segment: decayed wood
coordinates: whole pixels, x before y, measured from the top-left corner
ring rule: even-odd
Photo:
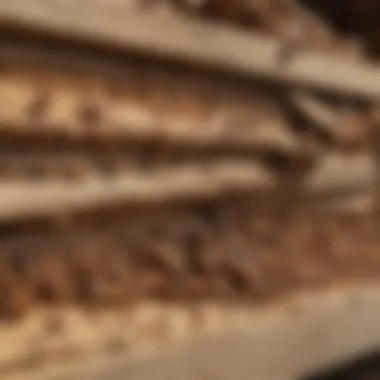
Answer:
[[[301,150],[296,137],[289,129],[285,122],[272,118],[264,118],[258,119],[248,115],[244,120],[239,120],[239,114],[230,109],[214,111],[214,115],[203,121],[201,125],[186,114],[170,114],[162,116],[157,114],[148,103],[130,102],[124,99],[116,100],[107,98],[106,94],[89,93],[78,91],[76,87],[60,88],[54,81],[48,91],[50,98],[45,99],[45,107],[40,115],[33,119],[28,112],[29,107],[42,99],[36,81],[4,75],[0,80],[0,99],[2,106],[0,110],[0,132],[25,134],[30,135],[32,130],[37,135],[42,132],[45,136],[57,134],[62,134],[73,139],[100,137],[120,141],[157,141],[196,148],[223,148],[253,152],[272,150],[289,154],[296,154]],[[78,111],[88,106],[95,107],[96,118],[90,130],[78,117]],[[85,96],[92,97],[86,103]]]
[[[354,355],[363,354],[375,349],[380,343],[379,331],[376,327],[380,318],[379,301],[379,284],[336,284],[332,289],[314,292],[298,293],[272,305],[261,307],[222,304],[215,302],[200,303],[197,307],[165,305],[154,303],[141,303],[131,310],[98,314],[98,319],[77,310],[59,310],[53,313],[36,312],[19,325],[1,325],[0,330],[4,350],[0,351],[0,360],[4,365],[28,359],[28,354],[39,352],[40,364],[22,371],[11,371],[3,374],[2,379],[33,380],[79,379],[90,380],[121,380],[127,378],[135,380],[175,380],[179,378],[187,380],[215,377],[221,380],[235,379],[237,372],[242,380],[257,378],[264,380],[293,380],[314,371],[351,359]],[[65,332],[52,338],[45,330],[45,323],[61,317]],[[112,342],[119,343],[118,355],[105,354]],[[69,352],[72,356],[64,356],[63,352]],[[31,345],[31,336],[35,339]]]
[[[54,368],[55,351],[64,351],[65,344],[71,344],[88,358],[93,352],[98,366],[95,371],[81,374],[82,378],[130,378],[145,380],[161,377],[166,379],[175,378],[217,377],[228,380],[240,372],[243,378],[257,377],[263,380],[292,379],[310,369],[341,359],[379,342],[379,337],[373,333],[373,325],[379,316],[377,291],[372,293],[359,288],[360,297],[340,285],[339,295],[327,293],[316,300],[308,293],[304,300],[288,302],[279,309],[263,311],[237,308],[231,311],[217,304],[217,319],[214,305],[202,309],[201,322],[209,326],[198,331],[202,336],[194,340],[193,332],[185,331],[194,327],[194,320],[188,308],[157,309],[149,325],[141,327],[139,314],[128,329],[117,329],[117,336],[125,338],[128,354],[144,351],[143,343],[152,344],[161,356],[145,358],[139,362],[133,359],[113,367],[110,372],[99,354],[115,332],[114,321],[101,329],[94,323],[89,326],[80,315],[69,327],[75,336],[62,342],[45,342],[46,359],[51,361],[47,373],[35,373],[36,379],[56,373]],[[197,21],[184,20],[177,24],[169,19],[120,12],[117,17],[106,8],[100,13],[101,5],[93,4],[83,12],[77,2],[67,5],[50,0],[49,4],[39,0],[20,1],[10,6],[0,0],[0,19],[5,20],[7,12],[14,12],[15,19],[22,13],[42,29],[61,28],[60,33],[93,41],[98,38],[105,44],[157,53],[165,56],[186,59],[193,63],[231,70],[251,76],[262,75],[270,79],[279,79],[289,83],[361,97],[380,96],[380,72],[372,67],[368,74],[355,64],[329,62],[326,57],[301,54],[286,66],[278,65],[277,54],[282,48],[274,42],[213,26],[207,26]],[[73,183],[54,181],[0,183],[0,221],[37,216],[51,216],[122,203],[132,204],[180,199],[217,198],[225,192],[240,190],[256,192],[272,190],[281,186],[281,181],[255,162],[220,161],[217,165],[187,165],[142,173],[132,171],[106,180],[94,177]],[[334,203],[336,207],[350,208],[356,195],[366,192],[374,182],[376,169],[374,159],[369,155],[346,156],[334,154],[323,157],[314,169],[303,177],[302,189],[310,196],[311,204]],[[297,151],[298,145],[292,134],[285,131],[286,124],[272,122],[252,126],[252,135],[231,136],[212,129],[198,128],[184,120],[172,120],[156,135],[177,144],[182,143],[208,147],[225,143],[239,148],[257,150],[270,147],[280,151]],[[31,125],[23,111],[28,108],[20,92],[0,87],[0,127],[17,127],[19,132],[28,131]],[[24,343],[42,324],[31,322],[24,330],[10,331],[8,326],[0,326],[0,340],[6,342],[7,350],[0,350],[0,354],[6,365],[12,354],[16,357],[26,352]],[[128,137],[152,139],[158,125],[151,123],[143,110],[135,109],[128,120],[120,120],[126,127]],[[321,108],[303,99],[300,107],[317,123],[334,133],[333,126]],[[71,109],[64,107],[57,113],[68,122],[62,129],[71,128],[77,138],[83,136],[78,123],[70,119]],[[117,136],[115,124],[103,122],[95,133],[103,136]],[[61,128],[59,123],[44,123],[37,120],[42,129]],[[310,332],[318,332],[317,345],[310,345]],[[367,327],[364,331],[352,328],[365,322]],[[179,343],[177,347],[164,346],[164,342]],[[73,24],[64,24],[71,13]],[[129,312],[121,325],[131,321]],[[139,341],[140,328],[145,336]],[[351,204],[344,203],[348,194]],[[351,309],[350,302],[353,298],[356,302]],[[29,8],[38,3],[42,8]],[[153,336],[146,337],[148,328]],[[113,115],[108,108],[104,114]],[[294,350],[289,350],[290,342]]]
[[[120,203],[127,204],[133,204],[168,201],[178,199],[199,199],[214,198],[231,191],[252,191],[273,190],[278,182],[275,177],[258,164],[226,161],[221,163],[201,166],[184,166],[179,168],[160,170],[146,174],[140,174],[131,172],[104,180],[95,177],[89,178],[77,183],[66,183],[62,181],[42,181],[37,183],[21,181],[9,181],[0,185],[0,219],[7,220],[37,216],[46,216],[83,210]],[[317,169],[310,173],[310,177],[306,177],[305,187],[308,194],[313,198],[321,200],[324,198],[329,199],[342,193],[351,195],[369,189],[374,180],[374,164],[372,158],[366,154],[346,160],[341,156],[334,155],[325,158]]]
[[[146,174],[129,173],[104,180],[97,178],[86,179],[81,183],[71,184],[60,181],[42,181],[37,183],[9,181],[0,185],[0,219],[14,219],[32,216],[44,216],[95,208],[120,202],[130,204],[152,202],[157,202],[174,199],[191,199],[217,197],[227,191],[235,190],[264,189],[270,188],[274,183],[274,178],[266,171],[256,164],[245,164],[230,162],[226,162],[213,165],[181,167],[177,169],[163,170]]]
[[[376,349],[380,338],[374,330],[379,312],[378,306],[377,284],[371,286],[354,286],[349,289],[342,284],[338,289],[320,294],[304,294],[298,299],[291,300],[285,310],[280,307],[263,312],[257,319],[252,318],[252,324],[239,330],[209,335],[182,347],[174,347],[161,352],[161,356],[138,363],[125,363],[95,376],[96,380],[107,379],[118,380],[130,375],[137,380],[144,380],[159,379],[175,380],[179,376],[185,380],[205,377],[214,375],[221,380],[233,379],[239,372],[239,378],[246,380],[257,378],[265,380],[293,380],[316,370],[350,359],[355,355]],[[84,378],[91,379],[95,372],[95,367],[90,376]]]
[[[47,7],[44,0],[20,0],[11,2],[3,0],[0,3],[0,23],[4,25],[20,26],[41,31],[61,37],[67,37],[98,44],[116,47],[120,49],[144,52],[158,56],[183,60],[189,63],[206,66],[216,69],[231,71],[253,77],[261,76],[265,78],[316,89],[334,92],[343,95],[362,97],[373,100],[380,98],[380,71],[378,67],[363,63],[332,58],[327,55],[302,52],[293,55],[285,65],[278,61],[282,51],[282,46],[278,41],[224,26],[211,25],[198,20],[193,20],[177,15],[158,14],[146,12],[133,12],[121,5],[110,5],[94,2],[89,6],[84,3],[75,3],[52,0]]]

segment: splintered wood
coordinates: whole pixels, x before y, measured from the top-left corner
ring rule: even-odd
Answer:
[[[17,0],[10,2],[0,1],[0,203],[0,316],[6,318],[27,318],[36,309],[49,313],[57,307],[108,309],[127,306],[131,312],[147,302],[167,303],[168,309],[195,305],[200,301],[217,303],[219,309],[231,301],[250,310],[295,293],[379,279],[380,268],[379,247],[379,131],[380,67],[367,59],[367,42],[362,35],[356,40],[323,15],[324,9],[309,8],[308,2],[284,1],[154,1],[138,6],[95,0],[78,2]],[[11,361],[0,349],[0,372],[13,373],[13,361],[19,349],[15,343]],[[6,330],[0,326],[0,342]]]

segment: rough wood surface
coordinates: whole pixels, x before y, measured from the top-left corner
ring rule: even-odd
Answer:
[[[281,61],[282,45],[277,40],[253,35],[252,33],[237,31],[230,27],[217,26],[179,16],[132,11],[121,4],[109,6],[103,3],[95,2],[90,4],[65,2],[54,0],[47,5],[44,0],[21,0],[9,2],[2,0],[0,4],[0,22],[4,25],[17,26],[46,32],[58,36],[95,43],[128,51],[133,50],[168,58],[185,61],[189,64],[201,65],[215,69],[238,73],[253,77],[261,76],[268,79],[345,95],[375,100],[380,98],[380,69],[373,65],[336,58],[323,54],[296,52],[284,65]]]
[[[320,292],[294,295],[273,306],[255,309],[231,305],[203,304],[193,308],[167,306],[160,308],[153,304],[141,305],[139,310],[116,315],[112,312],[92,316],[71,311],[61,334],[54,340],[43,328],[43,320],[58,319],[59,311],[51,315],[38,313],[25,321],[15,334],[19,337],[18,344],[22,344],[28,335],[38,338],[40,349],[50,347],[50,354],[54,356],[54,341],[65,340],[66,347],[70,347],[72,354],[62,363],[53,361],[43,369],[38,365],[27,375],[21,371],[10,376],[4,373],[3,379],[28,380],[57,380],[102,379],[119,380],[127,377],[136,380],[161,380],[217,378],[223,380],[234,378],[238,372],[241,379],[259,378],[265,380],[293,380],[323,366],[344,362],[359,354],[364,354],[380,344],[377,322],[380,317],[378,285],[372,284],[348,285]],[[116,356],[107,358],[102,352],[112,345],[110,338],[116,326],[124,323],[127,328],[117,334],[120,350]],[[9,344],[9,353],[15,352],[16,341],[9,340],[10,332],[6,333],[0,328],[3,336]],[[80,352],[88,346],[86,354],[81,356]],[[163,317],[167,322],[163,330]]]
[[[302,45],[288,21],[269,17],[261,31],[173,11],[131,7],[121,2],[37,0],[0,1],[0,65],[0,295],[0,343],[0,376],[16,379],[57,380],[78,378],[151,380],[159,375],[166,379],[233,379],[240,372],[242,379],[291,380],[309,370],[348,357],[380,343],[374,324],[378,319],[379,246],[376,191],[378,164],[372,139],[379,124],[375,109],[380,95],[380,68],[360,55],[322,53]],[[316,38],[316,46],[334,48],[336,40],[325,24],[307,12],[300,16],[312,24],[307,37]],[[61,310],[67,334],[55,335],[57,310]],[[92,320],[82,308],[92,306]],[[13,326],[3,318],[19,319]]]

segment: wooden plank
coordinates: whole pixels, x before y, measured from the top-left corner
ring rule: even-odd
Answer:
[[[144,12],[131,11],[130,7],[119,4],[108,5],[102,2],[95,2],[52,0],[0,0],[0,24],[25,27],[64,37],[69,37],[95,44],[112,46],[121,49],[139,51],[159,56],[188,62],[188,63],[231,72],[252,77],[261,76],[269,79],[282,81],[296,85],[334,92],[344,95],[366,98],[377,101],[380,97],[380,68],[363,62],[344,60],[327,55],[307,52],[298,52],[284,65],[279,59],[283,48],[278,41],[251,33],[237,30],[232,27],[212,24],[168,13]]]
[[[145,174],[130,171],[111,178],[103,179],[95,176],[77,183],[69,183],[59,180],[51,180],[34,183],[30,181],[10,181],[0,184],[0,220],[6,221],[38,216],[52,216],[118,204],[144,204],[154,202],[161,202],[173,200],[211,199],[232,191],[271,191],[281,182],[261,165],[253,162],[240,162],[231,160],[208,165],[185,165],[178,168],[159,170]],[[324,157],[320,164],[306,179],[305,188],[311,199],[322,203],[326,200],[331,203],[333,198],[342,198],[342,193],[348,196],[363,193],[373,185],[375,174],[374,160],[368,155],[361,155],[345,160],[340,154]]]
[[[178,199],[202,199],[213,198],[234,190],[248,190],[267,189],[274,185],[274,178],[264,169],[256,164],[245,164],[230,162],[223,162],[218,164],[198,166],[190,165],[174,169],[160,170],[146,174],[132,172],[105,179],[94,176],[81,182],[69,183],[62,181],[43,181],[34,183],[29,181],[13,181],[3,182],[0,186],[0,220],[13,220],[39,216],[46,217],[92,209],[103,206],[109,206],[119,204],[139,204],[168,201]]]

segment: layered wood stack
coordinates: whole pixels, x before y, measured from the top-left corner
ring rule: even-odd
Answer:
[[[379,122],[380,69],[366,57],[377,50],[367,18],[378,12],[374,1],[372,11],[354,12],[359,18],[343,28],[336,16],[353,10],[358,2],[343,1],[330,11],[331,2],[261,1],[256,0],[226,1],[221,0],[173,2],[162,6],[156,2],[126,9],[121,3],[109,5],[100,2],[72,4],[54,0],[49,8],[42,0],[0,2],[1,45],[0,102],[0,311],[3,317],[21,317],[38,306],[74,305],[103,307],[129,304],[151,299],[188,303],[201,300],[241,300],[248,304],[276,299],[298,289],[313,289],[347,281],[379,278],[378,169],[380,151],[377,147]]]

